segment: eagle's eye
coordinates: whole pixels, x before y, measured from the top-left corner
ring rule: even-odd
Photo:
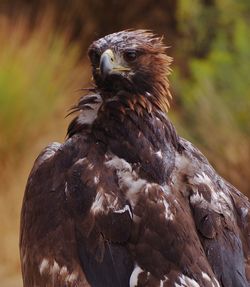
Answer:
[[[89,53],[89,56],[91,61],[94,66],[99,66],[100,60],[100,53],[95,50],[91,50]]]
[[[124,50],[123,56],[125,61],[127,62],[131,62],[135,61],[138,55],[136,51],[134,50],[126,50],[125,52]]]

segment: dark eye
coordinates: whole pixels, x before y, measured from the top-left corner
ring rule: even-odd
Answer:
[[[100,53],[95,50],[91,50],[89,53],[89,56],[91,61],[94,66],[99,66],[100,58]]]
[[[137,56],[138,56],[136,51],[134,50],[126,50],[128,51],[124,51],[123,56],[125,61],[128,62],[132,62],[136,60]]]

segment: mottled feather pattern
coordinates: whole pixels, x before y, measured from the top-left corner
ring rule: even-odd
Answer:
[[[64,144],[54,143],[45,148],[36,161],[30,175],[25,193],[21,219],[21,233],[20,242],[22,271],[25,287],[41,286],[118,287],[243,287],[250,286],[249,250],[250,244],[249,210],[250,206],[248,199],[216,173],[202,153],[189,142],[179,137],[166,112],[169,106],[168,102],[171,96],[168,88],[169,58],[165,53],[165,47],[161,39],[144,30],[124,31],[109,35],[93,43],[88,53],[99,52],[101,56],[107,49],[112,49],[120,60],[126,48],[139,50],[138,62],[130,64],[133,70],[129,76],[124,74],[104,80],[99,70],[92,64],[96,87],[80,99],[78,103],[71,111],[75,116],[68,129],[68,137]]]

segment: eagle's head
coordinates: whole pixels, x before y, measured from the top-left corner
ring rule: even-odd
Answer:
[[[171,62],[171,58],[165,54],[166,47],[162,41],[162,37],[158,37],[146,30],[127,30],[115,33],[106,36],[94,42],[89,48],[89,56],[93,70],[93,77],[97,88],[102,91],[116,93],[124,90],[134,94],[147,95],[152,95],[156,103],[164,110],[168,110],[168,100],[171,96],[168,88],[169,86],[167,77],[170,72],[169,66]]]

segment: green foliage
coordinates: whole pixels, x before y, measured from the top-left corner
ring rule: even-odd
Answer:
[[[179,98],[181,113],[177,117],[176,121],[180,127],[181,132],[185,131],[184,135],[188,137],[199,145],[221,172],[245,192],[249,191],[249,184],[246,179],[246,175],[250,173],[250,170],[247,163],[250,159],[249,151],[250,143],[250,123],[249,119],[250,103],[250,75],[249,71],[250,57],[250,39],[248,30],[249,24],[248,16],[245,14],[247,7],[243,1],[236,2],[228,1],[221,1],[220,4],[209,7],[210,11],[214,11],[215,19],[217,23],[216,31],[209,46],[209,50],[201,58],[198,54],[192,55],[193,47],[190,53],[188,63],[188,77],[182,70],[178,70],[173,74],[174,84],[174,88]],[[186,9],[190,12],[187,8],[189,0],[184,3],[180,15],[185,23],[192,16],[191,27],[198,35],[202,34],[201,29],[202,25],[196,29],[195,22],[199,26],[201,13],[204,15],[204,11],[200,10],[200,3],[196,3],[191,15],[185,13]],[[190,25],[183,27],[183,34],[189,33]],[[182,45],[178,53],[183,54]],[[184,42],[188,40],[185,37]]]

